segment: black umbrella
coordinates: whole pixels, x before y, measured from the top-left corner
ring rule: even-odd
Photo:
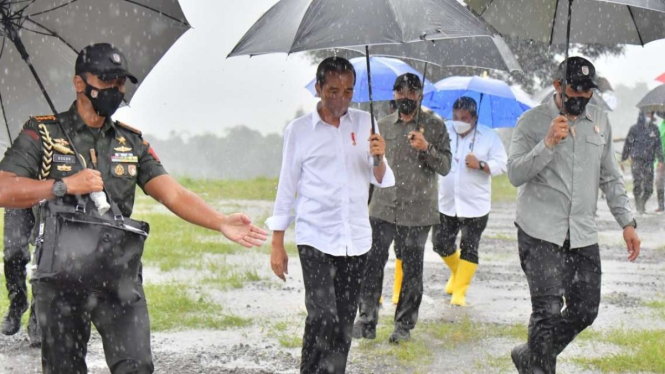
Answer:
[[[374,132],[374,118],[371,88],[371,73],[369,73],[369,45],[400,44],[436,39],[477,36],[490,36],[491,33],[484,24],[455,0],[335,0],[281,0],[263,15],[247,32],[228,56],[257,55],[271,53],[289,53],[323,49],[364,46],[367,59],[372,128]]]
[[[513,36],[555,44],[565,44],[565,58],[568,59],[570,43],[592,43],[613,45],[618,44],[631,44],[642,45],[655,40],[665,38],[665,1],[659,0],[465,0],[470,8],[484,19],[500,33],[505,36]],[[566,74],[565,69],[563,85],[565,94]]]
[[[176,40],[190,27],[177,0],[29,0],[0,0],[0,108],[8,136],[0,135],[0,143],[9,144],[29,115],[55,113],[68,107],[72,99],[71,80],[74,73],[74,63],[79,51],[87,45],[100,42],[110,43],[122,50],[130,63],[129,69],[141,82]],[[128,102],[138,87],[129,84],[124,98]]]
[[[656,88],[648,92],[639,102],[636,106],[637,107],[644,111],[657,111],[655,112],[665,111],[665,84],[656,87]]]

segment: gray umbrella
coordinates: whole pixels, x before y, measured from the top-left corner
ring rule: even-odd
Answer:
[[[481,36],[443,39],[417,43],[378,45],[371,48],[372,55],[386,56],[407,59],[418,60],[440,66],[459,66],[472,67],[511,72],[521,71],[521,67],[501,36]],[[346,48],[365,54],[365,48],[361,47]]]
[[[376,45],[409,43],[434,39],[491,35],[485,24],[455,0],[281,0],[263,15],[246,33],[228,56],[257,55],[271,53],[289,53],[313,50],[359,46],[365,46],[365,51],[368,70],[368,80],[372,129],[374,133],[374,119],[369,60],[369,45]]]
[[[646,94],[639,102],[636,107],[644,111],[665,111],[665,84],[657,87]]]
[[[513,36],[556,44],[565,43],[565,58],[568,58],[570,43],[629,44],[643,45],[654,40],[665,38],[665,1],[661,0],[465,0],[470,8],[483,18],[504,36]],[[566,83],[564,70],[564,88]]]
[[[127,56],[130,71],[142,81],[175,41],[190,27],[177,0],[60,0],[38,1],[0,0],[0,109],[8,134],[1,134],[0,141],[5,146],[9,144],[29,115],[48,114],[66,109],[73,101],[72,78],[74,71],[74,63],[79,50],[92,43],[107,42],[119,48]],[[138,86],[134,85],[128,85],[125,99],[128,103]]]

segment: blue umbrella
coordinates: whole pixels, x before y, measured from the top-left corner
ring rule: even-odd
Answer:
[[[385,101],[393,99],[393,86],[397,77],[405,73],[412,73],[418,75],[422,81],[423,75],[408,64],[398,59],[381,57],[370,57],[370,63],[372,87],[372,95],[374,101]],[[354,87],[354,93],[352,101],[357,103],[370,101],[367,75],[367,66],[365,57],[358,57],[350,60],[356,71],[356,83]],[[424,94],[432,93],[437,90],[431,82],[425,80]],[[306,87],[313,95],[316,95],[315,84],[317,79],[313,79]]]
[[[520,91],[512,88],[504,82],[498,79],[475,77],[452,77],[441,80],[435,84],[437,90],[424,98],[423,105],[430,108],[444,118],[452,120],[452,106],[457,99],[463,96],[467,96],[475,99],[479,107],[478,112],[478,122],[486,126],[494,128],[509,127],[514,127],[520,115],[536,105],[528,97]]]

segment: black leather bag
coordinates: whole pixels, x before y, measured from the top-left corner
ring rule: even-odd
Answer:
[[[103,216],[98,215],[90,199],[80,199],[76,205],[65,202],[62,198],[41,203],[41,218],[35,258],[36,268],[33,279],[39,282],[53,282],[63,288],[79,288],[113,295],[124,301],[137,301],[141,298],[136,286],[140,284],[141,262],[144,245],[149,233],[149,225],[145,222],[124,218],[119,212],[117,205],[111,201],[112,209]]]

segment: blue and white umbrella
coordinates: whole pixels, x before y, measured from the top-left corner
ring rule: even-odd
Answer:
[[[457,99],[463,96],[467,96],[475,99],[478,106],[478,122],[488,127],[497,128],[514,127],[522,113],[537,105],[522,91],[512,87],[500,80],[475,76],[469,77],[457,76],[444,79],[435,84],[436,91],[425,96],[423,105],[431,109],[446,119],[452,119],[452,106]]]
[[[394,99],[393,88],[396,78],[405,73],[411,73],[419,76],[422,81],[424,75],[405,62],[398,59],[382,57],[370,57],[370,63],[373,101],[385,101]],[[370,101],[367,75],[367,66],[365,57],[358,57],[350,60],[356,72],[356,81],[352,101],[358,103]],[[424,88],[424,95],[436,91],[435,87],[430,81],[426,80]],[[306,87],[313,95],[317,95],[315,88],[316,79],[313,79]]]

